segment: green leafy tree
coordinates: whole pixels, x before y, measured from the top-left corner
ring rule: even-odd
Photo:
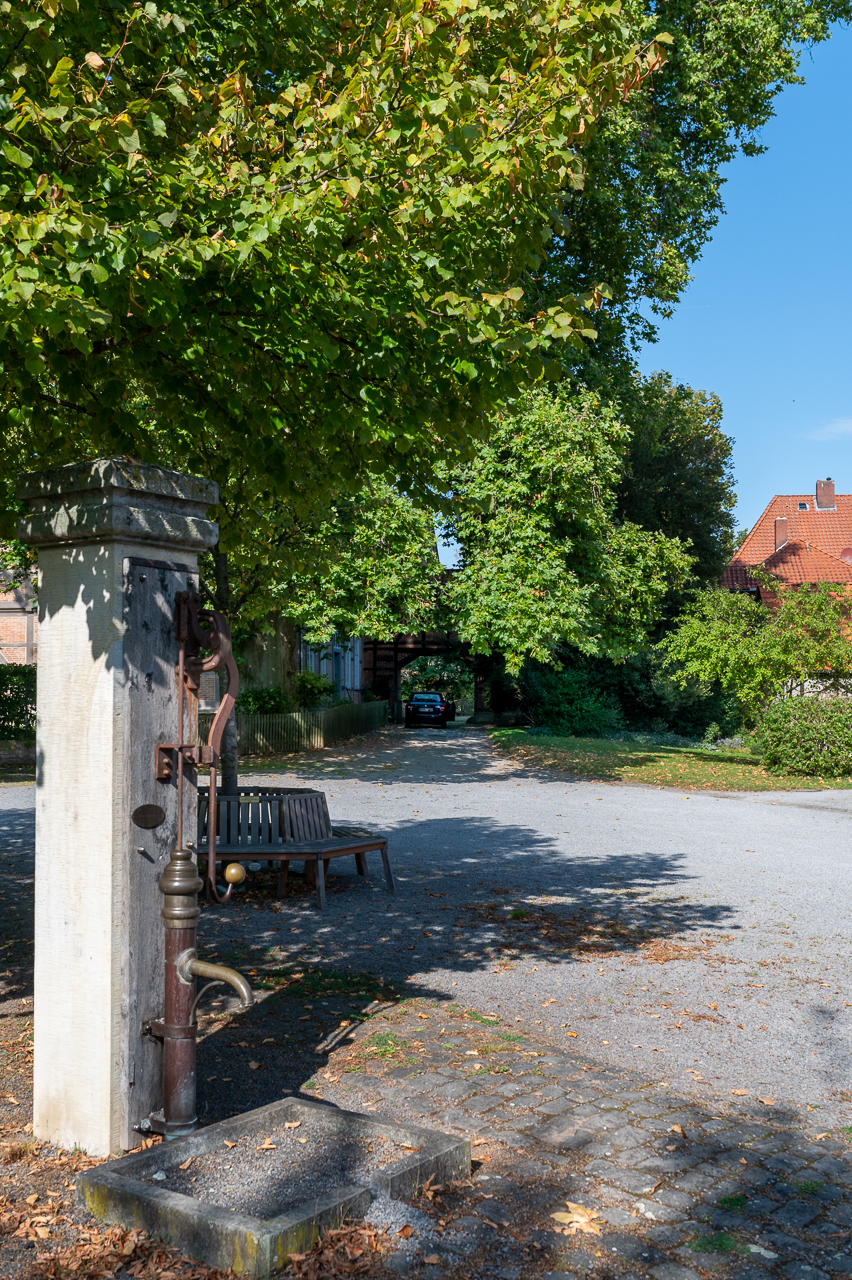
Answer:
[[[747,720],[753,723],[773,700],[788,696],[810,682],[830,690],[852,676],[852,645],[848,636],[852,603],[843,584],[824,583],[780,590],[767,579],[765,583],[770,603],[753,598],[748,594],[712,588],[700,593],[659,647],[667,656],[673,678],[681,685],[694,678],[706,686],[716,681],[727,691],[735,694]]]
[[[646,31],[665,29],[674,38],[667,67],[644,91],[612,106],[586,150],[587,180],[582,189],[568,193],[565,212],[572,232],[553,246],[541,285],[540,300],[583,289],[590,280],[607,280],[614,298],[598,321],[598,351],[626,354],[630,340],[654,338],[654,315],[671,315],[690,278],[690,271],[723,213],[724,168],[739,151],[752,156],[764,151],[760,132],[774,113],[775,98],[786,85],[803,83],[799,65],[808,46],[830,38],[832,24],[852,19],[850,0],[722,0],[626,0],[624,14],[638,42]]]
[[[169,463],[244,489],[243,507],[277,498],[310,513],[315,492],[357,491],[363,474],[401,473],[405,486],[427,483],[435,458],[463,455],[495,407],[547,372],[551,349],[594,334],[585,313],[601,299],[597,287],[561,297],[529,318],[523,281],[540,267],[560,220],[564,194],[583,183],[579,151],[603,111],[661,65],[663,50],[655,41],[639,50],[617,4],[585,8],[576,0],[495,0],[486,6],[452,0],[313,0],[260,3],[189,0],[176,12],[119,0],[5,0],[0,28],[0,476],[7,489],[17,471],[111,451]],[[247,533],[224,520],[221,546],[225,553]]]
[[[487,443],[480,446],[475,460],[452,477],[451,488],[456,500],[450,529],[462,548],[461,567],[448,584],[447,601],[460,634],[479,654],[500,650],[510,673],[517,672],[526,656],[550,662],[558,644],[569,643],[585,653],[622,657],[644,642],[664,594],[685,579],[692,561],[681,542],[616,518],[616,491],[631,433],[613,409],[592,392],[576,393],[565,387],[556,392],[530,392],[515,415],[502,415]]]
[[[705,585],[718,579],[733,552],[735,491],[732,467],[733,440],[721,431],[722,407],[718,397],[674,382],[669,374],[657,373],[649,377],[634,377],[616,393],[618,405],[632,433],[626,451],[624,473],[618,485],[617,512],[622,519],[688,543],[693,558],[691,576]]]
[[[335,631],[347,636],[364,635],[387,639],[399,633],[429,629],[438,625],[443,571],[438,561],[433,511],[415,502],[378,477],[356,495],[338,500],[314,520],[298,520],[284,503],[273,503],[264,524],[231,555],[231,606],[242,628],[262,625],[271,609],[300,626],[308,642],[321,643]]]

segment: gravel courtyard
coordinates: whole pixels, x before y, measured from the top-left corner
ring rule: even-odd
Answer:
[[[636,1068],[706,1100],[738,1088],[818,1111],[826,1123],[849,1123],[852,1004],[847,1000],[852,952],[852,865],[848,851],[852,802],[848,792],[712,794],[602,784],[539,773],[498,752],[480,730],[462,727],[449,732],[395,729],[313,756],[295,772],[266,780],[325,789],[333,820],[368,822],[388,832],[398,898],[387,896],[376,854],[369,886],[360,882],[348,860],[332,864],[339,876],[325,916],[315,912],[312,901],[287,899],[278,915],[231,907],[204,912],[204,940],[244,938],[274,949],[278,961],[320,955],[335,968],[362,968],[403,983],[410,993],[451,996],[484,1012],[492,1010],[546,1044],[579,1050],[606,1064]]]
[[[845,1127],[852,1117],[846,1080],[850,1004],[844,998],[850,943],[844,917],[850,887],[844,846],[850,793],[710,794],[591,783],[533,770],[502,754],[480,730],[460,726],[448,732],[392,729],[293,761],[298,772],[262,774],[249,768],[243,781],[319,786],[326,791],[333,820],[367,823],[387,831],[399,893],[387,895],[376,854],[366,884],[344,860],[334,863],[325,914],[303,887],[280,901],[263,894],[254,873],[234,903],[202,910],[200,950],[247,971],[262,1000],[247,1014],[231,1018],[231,995],[206,997],[199,1044],[199,1115],[204,1124],[294,1093],[467,1135],[473,1141],[474,1177],[413,1202],[375,1200],[368,1215],[392,1248],[369,1274],[462,1275],[482,1280],[557,1280],[564,1272],[610,1280],[773,1280],[822,1280],[852,1274],[852,1169]],[[0,1134],[5,1148],[28,1140],[34,787],[0,786],[0,943],[8,970],[0,975]],[[91,1222],[55,1170],[86,1168],[86,1158],[37,1145],[3,1169],[0,1184],[1,1275],[32,1280],[32,1251],[45,1267],[108,1247],[87,1235]],[[600,1216],[588,1236],[555,1225],[566,1199]],[[120,1231],[112,1249],[157,1250],[156,1242],[128,1242]],[[28,1206],[44,1199],[51,1215],[34,1218]],[[229,1189],[241,1204],[251,1190],[241,1181]],[[173,1274],[204,1274],[184,1260]]]

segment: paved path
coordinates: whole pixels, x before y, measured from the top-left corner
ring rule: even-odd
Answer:
[[[716,794],[574,781],[528,767],[497,752],[479,730],[396,730],[316,755],[276,782],[324,786],[333,819],[372,823],[387,831],[400,891],[395,901],[383,892],[378,865],[368,887],[341,861],[332,866],[341,872],[324,917],[307,900],[287,899],[277,916],[232,908],[204,913],[205,939],[230,936],[257,941],[277,961],[304,955],[323,956],[335,967],[372,969],[404,983],[406,991],[450,995],[465,1004],[495,1012],[556,1047],[571,1045],[613,1066],[630,1065],[701,1097],[729,1097],[732,1088],[817,1110],[826,1124],[850,1122],[850,1093],[852,905],[852,799],[849,792]]]

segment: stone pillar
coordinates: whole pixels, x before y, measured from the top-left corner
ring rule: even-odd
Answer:
[[[163,998],[163,933],[157,884],[176,837],[177,795],[175,784],[155,781],[154,744],[178,741],[174,595],[198,582],[197,553],[217,541],[217,527],[205,514],[219,499],[216,485],[198,478],[120,459],[102,459],[22,476],[17,491],[31,511],[19,524],[19,537],[39,550],[34,1033],[34,1134],[42,1140],[103,1155],[140,1144],[132,1126],[162,1104],[161,1052],[157,1042],[141,1037],[142,1021],[161,1015]],[[190,775],[184,810],[186,839],[194,840],[195,788]]]

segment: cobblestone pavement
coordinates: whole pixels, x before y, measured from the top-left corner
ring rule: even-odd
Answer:
[[[823,1133],[769,1099],[707,1107],[679,1095],[664,1081],[652,1082],[634,1072],[605,1069],[582,1055],[548,1050],[474,1011],[415,999],[378,1015],[314,1074],[312,1094],[346,1108],[381,1113],[472,1137],[475,1172],[470,1183],[419,1201],[434,1223],[393,1254],[389,1263],[398,1273],[500,1280],[569,1273],[679,1280],[736,1275],[739,1280],[767,1280],[770,1275],[809,1280],[852,1274],[852,1152],[845,1137]],[[569,1212],[566,1201],[593,1210],[590,1234],[561,1227],[550,1215]]]

